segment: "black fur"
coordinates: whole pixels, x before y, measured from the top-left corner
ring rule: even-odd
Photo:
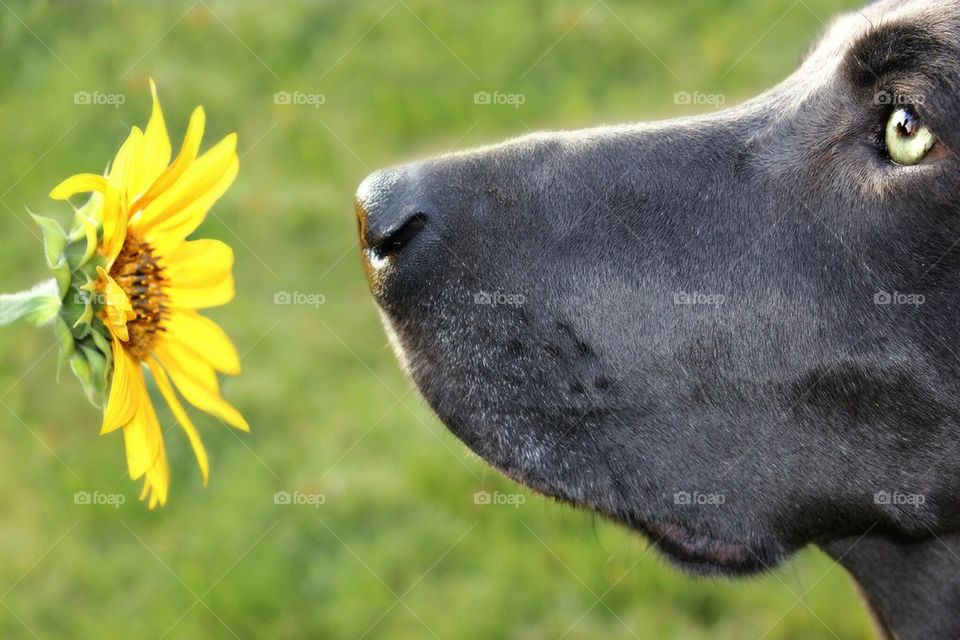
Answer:
[[[368,178],[357,197],[365,262],[372,289],[416,383],[439,416],[468,446],[511,477],[546,494],[594,510],[647,535],[676,563],[696,572],[741,574],[767,570],[807,544],[820,544],[847,566],[865,587],[887,630],[904,638],[960,637],[960,545],[954,538],[960,524],[960,178],[960,3],[893,0],[872,5],[835,28],[793,77],[747,104],[718,114],[682,121],[529,136],[497,146],[390,169]],[[911,168],[892,164],[882,143],[884,125],[896,103],[908,101],[940,139],[930,160]]]

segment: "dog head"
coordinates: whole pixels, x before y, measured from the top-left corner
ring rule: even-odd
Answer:
[[[797,72],[778,86],[745,104],[707,117],[561,133],[544,133],[378,172],[363,182],[356,198],[365,270],[399,357],[438,416],[470,448],[509,476],[543,493],[600,513],[648,535],[670,557],[692,571],[747,573],[771,567],[800,547],[877,529],[911,535],[960,529],[960,322],[960,165],[960,3],[888,0],[836,21]]]

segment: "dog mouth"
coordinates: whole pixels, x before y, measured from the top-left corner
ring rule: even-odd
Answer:
[[[789,556],[789,550],[778,543],[757,539],[751,540],[751,544],[724,539],[704,531],[704,527],[694,526],[652,515],[644,514],[603,501],[575,495],[561,486],[533,477],[528,473],[504,467],[490,462],[510,479],[544,496],[579,509],[596,513],[645,537],[659,552],[680,569],[695,575],[748,576],[771,570]]]
[[[761,506],[740,503],[729,489],[715,487],[729,504],[678,503],[675,493],[686,488],[710,486],[709,465],[693,461],[689,470],[682,469],[684,447],[696,450],[699,440],[693,430],[649,427],[644,417],[625,434],[620,425],[630,423],[634,407],[641,406],[653,420],[685,420],[680,414],[664,416],[664,402],[640,384],[616,384],[619,353],[596,349],[590,330],[570,320],[569,308],[539,310],[521,306],[503,308],[477,302],[476,292],[441,269],[422,270],[415,254],[397,256],[397,252],[430,237],[423,218],[414,215],[396,228],[380,245],[365,247],[364,258],[372,290],[387,336],[401,367],[448,430],[485,461],[512,480],[550,498],[599,515],[644,537],[665,557],[683,571],[697,575],[751,575],[772,569],[793,552],[792,544],[766,518],[750,521]],[[375,269],[377,260],[387,261],[385,268]],[[670,466],[666,460],[676,460],[682,464]]]
[[[398,360],[445,426],[476,454],[511,480],[547,497],[581,510],[592,512],[642,535],[664,556],[681,570],[697,575],[750,575],[768,571],[790,555],[790,549],[773,539],[756,535],[717,535],[711,515],[703,519],[675,507],[676,497],[667,489],[636,495],[624,487],[626,481],[605,460],[605,456],[581,452],[585,457],[575,466],[565,454],[570,444],[551,437],[541,417],[502,414],[485,404],[465,406],[461,396],[452,392],[448,383],[449,371],[437,359],[410,347],[405,337],[410,327],[396,321],[390,313],[381,309],[381,319]]]
[[[682,568],[692,573],[734,575],[749,575],[759,573],[770,569],[778,563],[779,559],[772,561],[743,543],[731,542],[698,532],[682,525],[674,523],[647,521],[648,522],[627,523],[631,528],[642,531],[661,552]]]

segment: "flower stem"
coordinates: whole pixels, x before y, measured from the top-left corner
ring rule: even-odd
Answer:
[[[39,327],[49,323],[55,319],[61,307],[61,298],[56,280],[50,279],[39,284],[29,290],[11,294],[0,294],[0,326],[7,325],[19,319],[24,319]]]

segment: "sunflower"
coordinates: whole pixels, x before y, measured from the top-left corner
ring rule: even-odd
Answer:
[[[68,178],[52,190],[49,197],[61,201],[83,193],[91,194],[87,205],[77,211],[87,226],[96,225],[95,269],[83,288],[96,303],[87,309],[112,345],[112,371],[106,379],[110,385],[100,434],[122,429],[129,473],[133,480],[145,479],[140,499],[148,499],[150,508],[165,504],[168,495],[169,469],[160,423],[147,389],[146,376],[148,371],[193,448],[205,485],[209,478],[209,460],[197,429],[180,399],[236,428],[247,432],[250,428],[240,413],[221,397],[217,374],[239,374],[240,359],[230,339],[218,325],[196,310],[222,305],[234,298],[233,253],[228,245],[213,239],[185,239],[201,224],[210,208],[234,181],[239,165],[236,133],[228,135],[202,155],[198,154],[206,117],[201,106],[193,110],[179,154],[171,161],[171,145],[154,83],[151,79],[152,114],[144,131],[134,126],[104,175],[80,174]]]

